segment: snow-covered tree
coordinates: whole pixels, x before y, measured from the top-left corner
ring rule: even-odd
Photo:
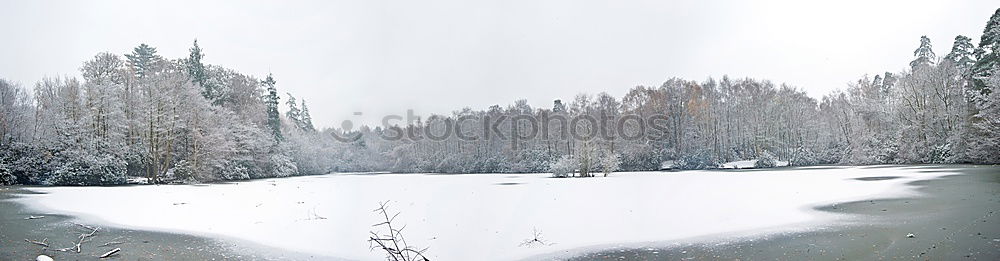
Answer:
[[[132,54],[126,54],[127,63],[132,72],[139,78],[142,78],[147,76],[157,69],[156,69],[163,60],[157,53],[156,48],[150,46],[142,42],[138,47],[134,48]]]
[[[266,107],[267,117],[267,127],[271,130],[273,137],[277,140],[281,140],[282,138],[280,119],[278,109],[279,97],[275,85],[275,80],[273,79],[273,75],[269,74],[263,82],[261,83],[264,84],[267,92],[264,101]]]
[[[972,73],[973,77],[973,88],[980,93],[982,97],[987,97],[992,90],[986,86],[991,76],[997,73],[1000,68],[1000,8],[998,8],[988,21],[984,29],[977,49],[975,50],[976,62],[973,66]]]
[[[921,67],[932,65],[936,60],[936,56],[933,50],[930,39],[926,36],[921,36],[920,43],[919,47],[914,51],[914,55],[915,59],[910,62],[911,69],[914,71]]]
[[[27,90],[19,85],[4,79],[0,79],[0,146],[5,146],[10,143],[17,141],[24,141],[29,137],[31,128],[33,121],[33,100]]]
[[[12,172],[13,172],[9,166],[9,165],[3,162],[0,162],[0,185],[12,185],[17,183],[18,179]]]
[[[965,36],[959,35],[955,38],[951,52],[944,57],[945,60],[951,63],[959,69],[960,71],[965,72],[972,68],[975,63],[974,53],[975,51],[975,46],[971,43],[971,39]]]
[[[312,122],[312,119],[307,105],[305,99],[302,99],[301,104],[301,108],[300,121],[302,124],[302,128],[305,130],[311,131],[315,131],[315,128]]]
[[[754,167],[757,168],[771,168],[777,166],[777,159],[774,155],[767,151],[765,151],[761,153],[761,154],[756,160],[754,163]]]
[[[790,165],[795,166],[807,166],[814,165],[820,163],[817,154],[810,149],[805,147],[799,147],[790,156],[788,161]]]
[[[572,175],[576,170],[578,163],[572,156],[565,155],[551,164],[548,170],[553,173],[553,177],[558,177],[560,178],[572,176]]]
[[[294,96],[289,93],[285,93],[288,97],[286,104],[289,108],[286,113],[286,117],[292,122],[293,126],[300,128],[302,127],[301,120],[301,110],[298,108],[298,104]]]
[[[948,140],[953,136],[962,132],[963,123],[967,116],[967,105],[963,89],[964,81],[959,71],[953,66],[941,65],[925,67],[901,78],[895,90],[895,96],[898,100],[899,107],[898,112],[900,131],[900,157],[909,162],[938,163],[950,162],[957,151],[951,151]]]
[[[209,72],[202,60],[205,55],[202,49],[198,44],[197,38],[195,39],[192,46],[189,50],[189,57],[184,61],[187,72],[192,81],[201,88],[200,92],[203,97],[215,104],[220,97],[220,92],[214,82],[210,81]]]
[[[1000,91],[995,91],[990,93],[988,97],[979,107],[979,111],[975,118],[974,128],[975,138],[972,142],[970,156],[976,162],[992,164],[996,164],[1000,163]],[[985,83],[987,88],[997,90],[1000,86],[1000,75],[994,73]]]
[[[602,157],[600,163],[600,167],[605,177],[607,177],[611,173],[618,170],[620,165],[620,155],[613,153],[608,153]]]
[[[566,110],[566,106],[561,102],[563,101],[556,99],[558,100],[554,100],[553,105],[552,112],[555,113],[559,113],[567,111]]]

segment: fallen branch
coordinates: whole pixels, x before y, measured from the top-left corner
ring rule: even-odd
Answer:
[[[101,258],[107,258],[112,256],[115,255],[121,251],[121,249],[120,248],[116,248],[98,257]]]
[[[79,242],[77,242],[76,247],[76,252],[79,253],[81,252],[81,247],[82,243],[86,241],[88,237],[90,237],[94,236],[99,229],[100,228],[92,228],[91,226],[92,230],[90,233],[86,234],[81,234],[79,237]],[[90,226],[87,226],[82,225],[80,226],[88,227]]]
[[[61,248],[57,249],[53,249],[54,251],[67,252],[72,252],[75,247],[74,245],[73,247]]]
[[[74,251],[77,253],[82,253],[82,243],[86,242],[88,238],[92,237],[98,232],[100,228],[81,224],[77,223],[72,223],[83,228],[91,230],[89,233],[84,234],[80,234],[78,237],[79,240],[73,246],[65,248],[55,249],[57,251],[67,252]]]
[[[35,241],[27,239],[23,239],[27,242],[45,247],[47,248],[50,247],[46,242],[47,238],[46,238],[41,241]]]
[[[90,226],[78,223],[72,223],[74,224],[81,227],[86,229],[89,230],[95,231],[99,229],[100,228],[97,228]]]
[[[99,246],[100,247],[104,247],[121,244],[122,244],[126,243],[122,241],[115,241],[122,239],[122,237],[118,237],[110,241],[105,243]]]

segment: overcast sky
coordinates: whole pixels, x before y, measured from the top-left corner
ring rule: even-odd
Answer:
[[[976,44],[986,23],[998,6],[995,1],[736,1],[471,1],[467,0],[345,1],[24,1],[0,0],[0,76],[30,86],[45,76],[78,76],[81,63],[99,52],[125,54],[140,43],[149,43],[167,58],[185,57],[195,37],[207,55],[203,61],[261,77],[273,72],[280,92],[306,98],[317,126],[333,127],[348,119],[373,123],[384,114],[404,114],[408,108],[419,114],[446,113],[465,107],[480,109],[526,97],[533,106],[550,107],[553,99],[571,99],[574,94],[606,92],[619,97],[634,85],[658,85],[672,76],[701,81],[710,76],[753,77],[801,87],[817,98],[866,74],[905,70],[921,35],[929,35],[939,56],[946,55],[956,34],[970,36]],[[364,117],[352,116],[353,112],[364,112]]]

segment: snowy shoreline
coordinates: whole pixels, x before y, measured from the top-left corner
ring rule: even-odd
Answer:
[[[381,201],[389,200],[394,210],[402,212],[397,222],[407,225],[406,237],[411,244],[429,248],[429,258],[441,260],[484,259],[503,260],[573,255],[585,249],[624,245],[685,240],[707,237],[742,235],[746,236],[815,228],[851,220],[852,216],[819,212],[814,207],[842,202],[918,195],[905,183],[959,173],[955,171],[924,172],[907,166],[883,166],[879,167],[813,167],[747,171],[705,171],[616,173],[607,178],[577,179],[553,179],[543,174],[502,174],[424,175],[401,174],[309,176],[209,185],[29,188],[46,194],[29,195],[16,200],[32,208],[68,214],[108,225],[218,237],[230,237],[300,252],[362,260],[382,259],[381,253],[369,251],[366,235],[378,219],[371,211]],[[547,245],[520,246],[536,229],[542,233]],[[896,179],[861,181],[855,178],[898,175]]]

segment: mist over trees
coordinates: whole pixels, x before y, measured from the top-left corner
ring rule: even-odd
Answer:
[[[288,93],[282,102],[280,81],[270,74],[262,79],[201,62],[206,53],[194,41],[187,58],[167,59],[157,54],[156,48],[142,43],[126,54],[99,53],[81,65],[82,79],[59,77],[42,79],[29,88],[0,78],[0,184],[96,185],[124,183],[130,177],[145,177],[151,182],[199,182],[317,174],[339,171],[440,172],[449,173],[516,172],[552,172],[559,176],[587,176],[619,170],[656,170],[666,161],[681,169],[713,168],[724,162],[755,159],[766,168],[779,159],[794,165],[833,164],[941,163],[1000,163],[1000,53],[1000,8],[988,21],[977,46],[968,36],[955,36],[949,53],[939,58],[927,36],[915,41],[914,57],[906,71],[864,77],[817,100],[796,87],[756,79],[710,78],[700,82],[674,78],[658,86],[636,86],[619,98],[606,93],[577,95],[570,100],[555,100],[550,108],[533,108],[523,99],[506,106],[494,105],[485,110],[461,109],[449,115],[436,115],[388,126],[316,130],[305,101]],[[527,119],[561,118],[594,118],[615,124],[547,120],[544,129]],[[658,118],[653,127],[637,119]],[[594,134],[570,136],[568,132]]]

